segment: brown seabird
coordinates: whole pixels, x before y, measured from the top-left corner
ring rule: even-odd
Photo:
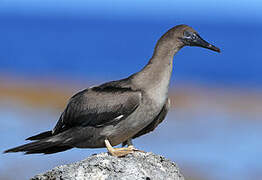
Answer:
[[[15,152],[25,152],[25,154],[43,153],[48,154],[64,151],[73,148],[99,148],[106,147],[111,155],[118,156],[122,156],[136,151],[131,140],[152,131],[163,121],[168,111],[170,104],[167,94],[173,67],[173,57],[183,46],[197,46],[213,50],[220,53],[220,49],[203,40],[194,29],[186,25],[179,25],[172,28],[163,35],[158,41],[155,47],[153,55],[147,65],[140,71],[132,75],[125,79],[110,82],[94,87],[88,88],[74,95],[69,101],[64,111],[61,115],[57,123],[52,131],[47,131],[26,139],[34,141],[33,142],[7,150],[4,153]],[[111,147],[122,143],[123,147],[126,143],[129,147],[115,148]]]

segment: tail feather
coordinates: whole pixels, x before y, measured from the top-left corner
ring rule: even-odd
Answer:
[[[59,152],[65,151],[72,148],[71,146],[52,146],[54,147],[50,147],[45,149],[39,150],[34,150],[33,152],[33,150],[25,152],[25,154],[36,154],[40,153],[47,154],[51,154]]]
[[[26,144],[13,148],[4,151],[4,153],[19,152],[25,152],[25,154],[34,154],[39,153],[50,154],[60,152],[69,149],[73,148],[73,147],[69,145],[64,143],[66,140],[71,139],[70,136],[66,136],[65,134],[60,134],[62,135],[57,135],[47,138],[36,141]],[[69,143],[70,143],[70,141],[66,141]]]
[[[41,133],[30,137],[25,140],[38,140],[43,139],[49,137],[51,137],[53,135],[52,132],[53,131],[48,131]]]
[[[40,154],[41,152],[41,151],[46,149],[57,145],[57,143],[42,141],[41,140],[39,141],[30,143],[23,145],[13,148],[9,149],[5,151],[4,152],[4,153],[17,152],[24,152],[35,151],[39,151]]]

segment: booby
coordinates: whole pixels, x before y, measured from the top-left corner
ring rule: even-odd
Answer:
[[[158,41],[155,47],[153,55],[146,66],[140,71],[124,79],[108,82],[98,86],[88,88],[72,96],[63,112],[53,130],[44,132],[26,139],[33,142],[7,150],[3,153],[16,152],[23,152],[27,154],[41,153],[48,154],[64,151],[73,148],[99,148],[106,147],[110,154],[114,156],[124,156],[137,150],[132,143],[132,139],[139,137],[154,130],[164,119],[169,109],[170,103],[168,96],[168,89],[173,67],[173,57],[179,50],[185,46],[196,46],[206,48],[220,53],[220,49],[202,39],[198,33],[192,28],[186,25],[177,25],[166,32]],[[122,143],[123,146],[127,145],[127,147],[117,148],[112,147]]]

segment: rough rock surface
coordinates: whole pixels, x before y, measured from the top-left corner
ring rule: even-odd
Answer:
[[[184,178],[180,172],[176,164],[165,158],[161,156],[150,153],[135,152],[135,153],[128,155],[125,157],[119,158],[112,156],[107,153],[103,153],[91,156],[84,160],[74,163],[57,167],[43,174],[37,175],[30,180],[120,180],[118,179],[127,180],[184,180]]]

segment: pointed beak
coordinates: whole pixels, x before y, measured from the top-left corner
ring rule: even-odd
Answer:
[[[198,35],[196,35],[196,39],[189,45],[193,46],[197,46],[209,49],[220,53],[220,49],[217,47],[207,42]]]

